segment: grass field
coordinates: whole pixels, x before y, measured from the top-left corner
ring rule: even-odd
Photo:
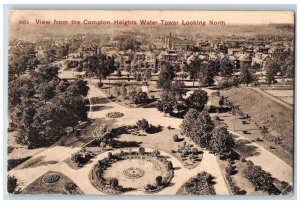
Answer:
[[[284,145],[291,151],[293,151],[294,131],[294,126],[293,111],[274,101],[251,89],[245,88],[233,88],[233,89],[222,91],[222,95],[226,97],[236,105],[238,105],[240,110],[244,113],[250,115],[252,120],[259,126],[264,126],[268,127],[269,131],[273,136],[282,138],[282,145]]]

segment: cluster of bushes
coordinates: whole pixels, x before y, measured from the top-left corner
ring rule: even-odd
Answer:
[[[222,89],[227,88],[234,87],[238,86],[240,82],[238,78],[236,77],[231,77],[229,78],[224,78],[220,81],[219,82],[217,85],[217,88]]]
[[[127,86],[126,84],[122,84],[121,87],[117,87],[117,86],[114,87],[114,91],[118,99],[119,98],[120,98],[124,100],[128,100],[132,103],[137,104],[145,104],[151,101],[149,98],[147,93],[142,91],[141,87],[134,85]]]
[[[225,166],[225,176],[228,183],[229,187],[231,191],[234,195],[245,195],[246,193],[246,191],[240,189],[239,185],[238,187],[237,185],[234,180],[233,180],[231,176],[235,174],[236,173],[235,166],[233,166],[233,165],[229,160],[226,168]]]
[[[78,166],[76,167],[81,167],[86,164],[89,160],[95,156],[92,152],[88,151],[86,151],[83,149],[82,151],[75,153],[71,155],[71,161],[75,163]]]
[[[65,183],[64,187],[67,192],[72,195],[80,194],[80,190],[79,192],[77,185],[75,183],[71,182],[66,182],[68,183]]]
[[[197,159],[199,158],[198,156],[200,152],[197,148],[193,147],[193,145],[186,145],[186,141],[185,143],[184,141],[183,146],[178,145],[178,149],[177,152],[179,153],[182,160],[186,160],[186,158],[188,158],[192,161]]]
[[[192,140],[198,145],[203,148],[207,148],[211,152],[217,155],[222,159],[232,158],[234,154],[233,148],[235,144],[235,142],[231,135],[228,131],[226,127],[216,127],[211,119],[210,115],[206,112],[200,112],[195,109],[189,109],[182,122],[181,127],[182,133],[184,134]]]
[[[138,120],[136,124],[138,129],[146,132],[147,133],[153,133],[160,132],[162,130],[162,126],[158,125],[159,126],[155,126],[151,124],[144,118],[140,120]]]
[[[8,176],[7,179],[7,192],[13,194],[11,193],[16,193],[16,189],[18,185],[18,179],[14,176]]]
[[[242,173],[244,176],[246,178],[254,185],[255,189],[255,190],[259,190],[266,191],[270,194],[279,194],[280,192],[274,185],[274,179],[269,172],[264,171],[261,167],[256,165],[251,161],[247,161],[246,163],[246,167],[247,168],[243,169]]]
[[[203,172],[196,174],[198,175],[192,178],[184,184],[183,189],[183,194],[194,195],[216,195],[215,190],[213,186],[213,179],[212,175],[208,174],[207,172],[203,171]]]

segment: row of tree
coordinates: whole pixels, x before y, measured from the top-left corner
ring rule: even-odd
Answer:
[[[233,148],[235,144],[234,140],[231,135],[228,131],[226,127],[215,127],[215,126],[208,113],[205,111],[200,112],[200,111],[191,108],[186,114],[182,122],[181,127],[182,133],[193,140],[197,144],[204,148],[206,148],[212,152],[216,154],[223,159],[230,158],[233,152],[232,148]]]

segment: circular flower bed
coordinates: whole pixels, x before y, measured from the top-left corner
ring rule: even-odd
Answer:
[[[109,152],[107,157],[99,161],[91,170],[89,177],[90,181],[96,189],[107,194],[120,194],[130,190],[140,190],[150,194],[158,191],[169,185],[174,173],[173,166],[171,162],[167,160],[166,156],[161,156],[158,150],[154,150],[153,152],[147,152],[141,149],[138,151],[123,151],[113,154]]]
[[[44,175],[42,179],[43,182],[46,183],[54,183],[58,181],[59,181],[60,177],[60,176],[54,173],[49,173],[45,175]]]
[[[130,168],[123,170],[123,173],[125,177],[132,179],[136,179],[142,177],[144,175],[145,171],[139,168],[131,167]]]
[[[112,118],[119,118],[124,116],[124,114],[120,112],[110,112],[112,113],[108,113],[107,116],[107,117]]]

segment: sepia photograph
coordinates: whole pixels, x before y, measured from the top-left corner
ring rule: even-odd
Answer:
[[[161,195],[202,196],[279,196],[290,197],[294,195],[294,145],[295,26],[295,11],[197,10],[10,10],[8,21],[8,77],[7,152],[7,192],[16,197],[20,195],[86,195],[103,196],[126,195],[151,196]]]

